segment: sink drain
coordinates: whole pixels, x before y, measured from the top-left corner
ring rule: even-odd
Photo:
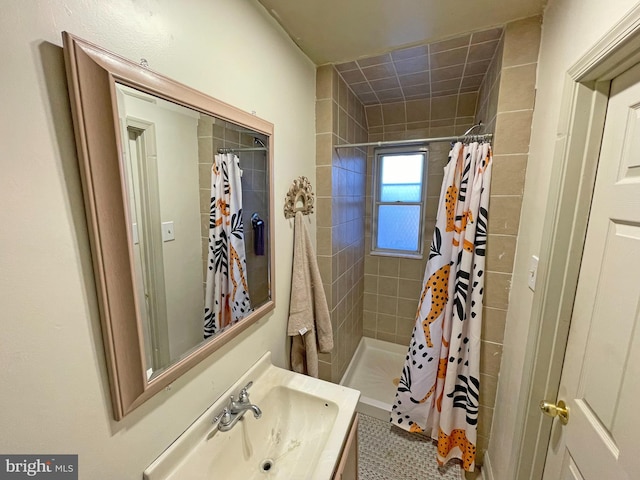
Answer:
[[[260,471],[264,473],[267,473],[273,470],[274,466],[274,461],[271,459],[265,459],[260,465]]]

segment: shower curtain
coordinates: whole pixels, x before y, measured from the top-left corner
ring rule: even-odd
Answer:
[[[425,432],[438,442],[437,461],[441,466],[453,458],[461,459],[464,470],[473,471],[475,466],[478,412],[480,343],[489,196],[492,164],[492,154],[489,144],[473,143],[467,146],[459,142],[453,146],[444,172],[436,223],[427,264],[414,328],[391,415],[391,423],[411,432]]]
[[[204,326],[204,338],[207,338],[243,318],[251,309],[246,276],[246,260],[243,229],[241,173],[239,165],[239,158],[235,155],[229,153],[215,155],[211,171],[211,195],[205,297]]]

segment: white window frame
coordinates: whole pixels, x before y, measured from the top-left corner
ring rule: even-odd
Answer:
[[[426,206],[427,191],[428,149],[426,145],[414,145],[412,146],[395,147],[375,148],[374,153],[373,184],[372,195],[371,247],[371,255],[390,256],[409,258],[422,258],[424,250],[424,221]],[[380,200],[381,190],[381,167],[382,157],[386,157],[396,155],[406,155],[409,154],[423,154],[422,184],[421,193],[421,198],[419,202],[383,202]],[[381,205],[416,205],[420,207],[418,231],[418,248],[414,251],[380,248],[377,246],[378,230],[378,207]]]

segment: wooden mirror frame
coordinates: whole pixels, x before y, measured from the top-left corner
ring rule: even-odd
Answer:
[[[64,53],[77,149],[80,167],[100,312],[104,347],[109,376],[114,418],[118,421],[180,376],[275,308],[273,169],[273,124],[179,83],[63,31]],[[122,148],[116,98],[116,82],[215,117],[251,129],[268,136],[269,222],[269,265],[270,299],[247,316],[212,339],[203,343],[148,382],[145,370],[144,340],[138,314],[128,217],[127,194],[123,167]]]

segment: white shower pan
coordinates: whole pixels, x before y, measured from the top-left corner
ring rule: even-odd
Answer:
[[[367,337],[363,337],[342,379],[339,384],[361,391],[361,396],[356,409],[359,412],[384,421],[389,421],[391,408],[394,402],[397,384],[401,374],[408,348],[409,347]]]

